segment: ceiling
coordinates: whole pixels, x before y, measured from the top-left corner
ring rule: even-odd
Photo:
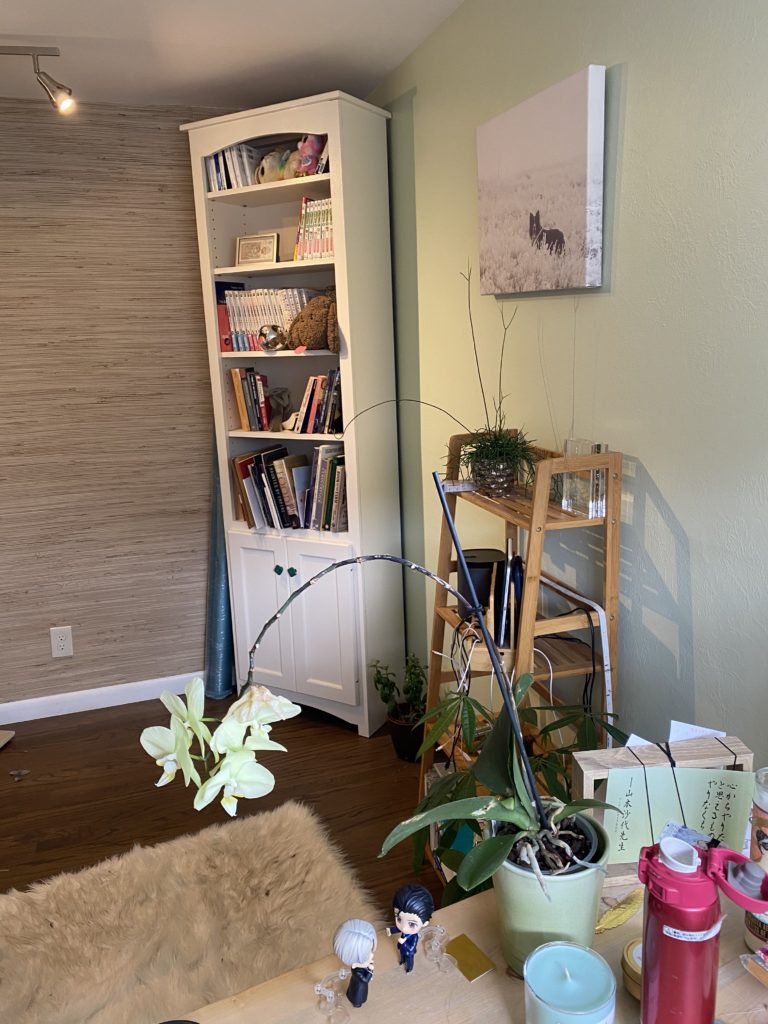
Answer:
[[[61,57],[41,58],[41,68],[71,87],[79,100],[137,105],[179,105],[237,110],[337,89],[364,98],[460,5],[459,0],[174,0],[12,0],[3,4],[1,45],[60,46]],[[31,58],[0,55],[0,96],[41,99],[42,90],[33,77]]]

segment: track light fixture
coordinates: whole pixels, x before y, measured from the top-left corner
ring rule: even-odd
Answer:
[[[39,69],[39,57],[60,56],[60,51],[58,47],[30,47],[0,46],[0,55],[8,55],[31,56],[33,60],[33,67],[36,78],[48,97],[52,105],[62,114],[72,113],[76,107],[71,88],[57,81],[49,74]]]

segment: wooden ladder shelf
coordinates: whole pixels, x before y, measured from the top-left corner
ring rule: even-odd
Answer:
[[[545,538],[548,532],[588,528],[603,535],[599,550],[602,562],[602,600],[597,600],[605,613],[608,650],[602,652],[612,670],[612,685],[615,694],[619,601],[620,516],[623,454],[616,452],[570,456],[537,447],[534,482],[509,498],[496,499],[469,490],[451,490],[451,482],[459,480],[461,452],[473,435],[465,434],[450,437],[446,476],[446,497],[449,510],[455,521],[459,505],[472,505],[504,521],[505,538],[524,559],[524,575],[516,647],[500,650],[505,668],[515,678],[526,672],[532,673],[540,693],[551,672],[544,659],[534,666],[534,646],[545,653],[551,662],[554,678],[583,674],[592,670],[592,655],[584,656],[582,645],[558,642],[552,637],[585,628],[588,620],[598,630],[599,613],[579,595],[566,598],[575,610],[557,617],[544,617],[539,613],[541,589],[561,587],[560,581],[542,571]],[[601,469],[605,475],[605,515],[591,518],[564,510],[551,499],[553,477],[567,473],[586,473]],[[426,707],[430,708],[439,703],[441,684],[455,679],[453,673],[442,668],[447,627],[452,631],[459,625],[462,615],[451,595],[441,587],[436,590],[430,650]],[[437,575],[446,580],[458,570],[449,528],[443,516],[438,552]],[[471,661],[474,674],[490,673],[492,667],[486,652],[478,648]],[[426,776],[433,763],[434,751],[430,748],[421,759],[420,798],[426,793]]]

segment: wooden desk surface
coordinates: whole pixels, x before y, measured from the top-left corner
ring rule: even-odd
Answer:
[[[482,1020],[486,1024],[524,1024],[523,982],[507,974],[498,937],[494,896],[491,890],[435,913],[433,923],[443,924],[451,938],[465,931],[497,965],[495,970],[470,984],[457,970],[443,974],[418,951],[414,970],[409,976],[399,967],[394,940],[381,932],[375,959],[375,971],[366,1005],[357,1010],[350,1006],[350,1024],[390,1024],[401,1021],[443,1024],[471,1024]],[[305,1024],[323,1020],[317,1009],[314,984],[340,967],[338,960],[331,955],[190,1014],[190,1019],[201,1024],[244,1024],[259,1020],[269,1024]],[[721,1024],[766,1024],[768,1020],[768,990],[744,970],[737,957],[747,951],[743,943],[743,912],[721,896],[725,918],[721,938],[717,1015]],[[596,936],[594,948],[605,957],[617,977],[616,1024],[638,1024],[640,1017],[639,1003],[628,994],[623,985],[620,960],[624,944],[642,933],[642,910],[620,927]],[[615,898],[607,888],[604,893],[611,904]]]

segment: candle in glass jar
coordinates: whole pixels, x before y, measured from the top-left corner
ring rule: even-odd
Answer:
[[[590,949],[569,942],[550,942],[535,949],[527,958],[524,965],[525,999],[525,1024],[613,1024],[614,1019],[616,984],[611,968],[601,956]]]

